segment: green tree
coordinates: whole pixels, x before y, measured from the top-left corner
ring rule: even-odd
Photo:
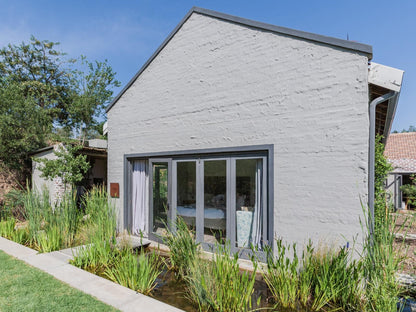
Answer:
[[[90,167],[90,165],[87,159],[87,155],[83,155],[79,152],[82,148],[82,143],[71,143],[63,145],[63,144],[58,145],[58,149],[53,152],[57,158],[52,160],[43,158],[35,159],[43,165],[40,169],[42,173],[40,176],[52,180],[56,177],[60,177],[65,186],[69,185],[72,187],[83,180],[84,176]]]
[[[416,132],[416,126],[410,125],[408,129],[406,130],[407,129],[402,129],[401,133],[403,133]],[[396,130],[394,130],[393,133],[400,133]]]
[[[43,146],[52,128],[52,121],[47,112],[35,104],[36,100],[33,96],[24,95],[24,91],[26,87],[24,83],[19,84],[4,77],[0,78],[0,158],[7,167],[13,169],[22,169],[28,157],[28,153]]]
[[[96,127],[104,117],[104,108],[111,99],[113,93],[112,88],[119,86],[119,82],[115,79],[115,73],[106,61],[102,62],[90,62],[83,55],[78,59],[67,58],[66,54],[56,49],[59,43],[45,40],[41,41],[32,36],[28,44],[12,45],[0,49],[0,160],[10,168],[22,168],[28,159],[27,152],[46,145],[53,133],[67,136],[87,138],[95,132]]]
[[[406,205],[409,206],[416,206],[416,177],[415,175],[411,175],[410,180],[411,178],[411,182],[410,184],[406,184],[400,187],[400,189],[407,198],[406,201],[407,199]]]

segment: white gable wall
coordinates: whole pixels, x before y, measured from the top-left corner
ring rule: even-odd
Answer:
[[[361,230],[358,218],[362,214],[360,196],[365,202],[367,191],[368,143],[368,105],[367,56],[351,51],[246,27],[194,13],[160,53],[111,109],[108,113],[108,183],[120,183],[120,198],[114,200],[120,213],[120,227],[123,227],[123,162],[125,154],[268,144],[274,144],[274,233],[290,242],[304,243],[310,238],[316,241],[329,238],[343,242],[343,235],[349,239]]]

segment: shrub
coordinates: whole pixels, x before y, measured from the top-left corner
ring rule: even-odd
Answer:
[[[406,204],[412,206],[412,207],[416,206],[416,182],[415,175],[411,175],[411,177],[412,183],[401,186],[400,189],[407,198],[407,200]]]
[[[2,208],[0,208],[1,212],[0,214],[0,218],[14,218],[18,220],[23,220],[24,218],[24,200],[25,192],[20,190],[14,189],[13,189],[4,196],[4,204]]]

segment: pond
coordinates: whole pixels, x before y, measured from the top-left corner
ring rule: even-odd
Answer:
[[[182,281],[177,280],[174,273],[166,268],[157,280],[157,285],[151,294],[151,297],[168,304],[188,312],[193,312],[198,310],[198,307],[188,298],[185,290],[186,288],[186,283]],[[263,310],[273,311],[273,304],[271,300],[271,294],[266,283],[262,280],[256,280],[252,299],[253,305],[252,309],[260,308]],[[280,312],[307,312],[303,309],[279,309]],[[258,298],[260,298],[259,305],[257,305]]]

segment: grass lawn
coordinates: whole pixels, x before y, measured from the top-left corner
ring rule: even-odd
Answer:
[[[69,286],[59,281],[51,276],[16,259],[0,250],[0,311],[101,311],[117,311],[116,309],[105,304],[84,293]]]

